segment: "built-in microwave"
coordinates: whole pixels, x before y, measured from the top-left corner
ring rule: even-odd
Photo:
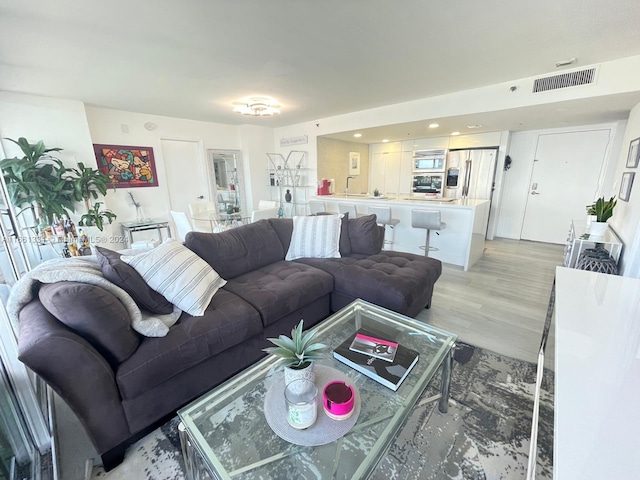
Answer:
[[[444,172],[446,167],[446,156],[447,152],[444,148],[439,150],[426,150],[414,151],[413,158],[413,172]]]
[[[442,196],[444,179],[445,173],[437,173],[414,174],[412,176],[412,194],[415,196],[423,196],[439,198],[443,197]]]

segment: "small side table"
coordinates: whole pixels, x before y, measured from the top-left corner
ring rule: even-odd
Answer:
[[[133,243],[133,233],[138,231],[157,230],[159,235],[161,243],[163,239],[162,234],[162,229],[166,229],[167,233],[167,238],[171,237],[171,232],[169,222],[170,221],[157,219],[148,219],[150,220],[140,221],[122,222],[121,227],[126,246],[128,249]]]

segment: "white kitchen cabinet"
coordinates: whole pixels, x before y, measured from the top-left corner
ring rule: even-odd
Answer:
[[[369,193],[372,193],[376,189],[377,189],[384,194],[385,188],[386,157],[390,154],[380,153],[372,153],[371,156],[369,172]]]
[[[454,136],[450,137],[449,149],[468,148],[491,147],[495,147],[500,145],[501,137],[501,132],[489,132],[487,133],[475,134]]]
[[[411,141],[403,141],[403,151],[407,150],[406,151],[422,150],[431,149],[445,149],[450,148],[450,142],[449,137],[432,137],[434,138],[415,139]],[[409,150],[409,146],[411,147]]]
[[[393,153],[400,152],[402,147],[402,142],[388,142],[382,143],[370,144],[369,148],[371,154]]]
[[[385,183],[384,190],[380,190],[387,196],[397,196],[399,189],[401,156],[401,152],[396,152],[385,155]]]
[[[409,195],[412,189],[413,154],[413,151],[403,151],[401,155],[399,173],[399,189],[398,187],[399,196]]]

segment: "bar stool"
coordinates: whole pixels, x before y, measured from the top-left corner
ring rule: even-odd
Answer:
[[[310,213],[313,214],[323,213],[326,212],[326,206],[324,201],[310,200],[309,203],[310,209]]]
[[[391,208],[382,206],[368,206],[368,214],[376,214],[376,221],[378,225],[385,227],[385,236],[383,245],[388,245],[390,248],[393,244],[394,236],[394,227],[399,223],[399,219],[392,218]],[[391,230],[391,240],[387,240],[386,237],[387,226],[389,226]]]
[[[350,219],[354,219],[358,217],[359,216],[357,213],[355,204],[351,203],[350,204],[344,203],[338,203],[338,209],[340,214],[348,213]]]
[[[412,209],[412,227],[425,229],[427,230],[426,237],[426,245],[419,248],[425,248],[425,256],[428,256],[429,250],[438,250],[438,248],[430,247],[430,230],[436,230],[436,234],[440,235],[437,231],[446,228],[446,223],[441,222],[441,212],[438,210],[432,210]]]

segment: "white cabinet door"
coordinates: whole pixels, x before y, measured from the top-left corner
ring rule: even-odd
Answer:
[[[384,193],[385,185],[385,158],[388,154],[380,153],[373,153],[371,156],[369,175],[369,186],[368,190],[370,194],[376,189]]]
[[[400,161],[399,178],[399,189],[398,187],[399,196],[402,197],[410,194],[412,187],[413,154],[413,152],[411,151],[402,152]]]
[[[385,155],[385,165],[384,176],[385,184],[384,189],[380,192],[386,195],[396,197],[399,191],[400,172],[401,152],[396,152]]]

